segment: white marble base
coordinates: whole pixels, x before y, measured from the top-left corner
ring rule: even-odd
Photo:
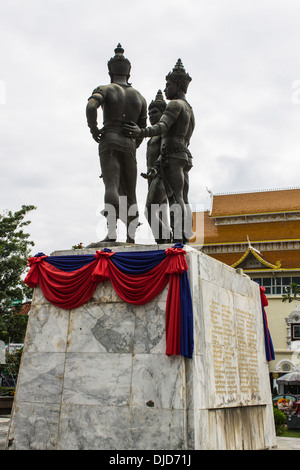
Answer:
[[[63,310],[49,304],[37,287],[34,292],[7,443],[8,449],[63,450],[94,450],[98,449],[125,450],[262,449],[276,446],[268,367],[265,357],[262,318],[258,286],[247,277],[186,245],[191,290],[193,299],[195,349],[193,359],[165,356],[165,310],[168,287],[154,301],[142,306],[129,305],[119,299],[109,282],[99,284],[91,300],[75,310]],[[131,251],[160,249],[165,247],[156,246],[113,247],[114,251]],[[56,252],[55,255],[94,253],[95,248],[68,252]]]

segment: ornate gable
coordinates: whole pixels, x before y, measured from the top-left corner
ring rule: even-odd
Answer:
[[[280,260],[275,264],[270,263],[265,259],[263,257],[259,251],[253,248],[250,244],[247,249],[240,259],[235,263],[231,266],[235,268],[237,267],[241,268],[245,270],[250,269],[265,269],[266,267],[273,270],[280,270],[281,266]]]

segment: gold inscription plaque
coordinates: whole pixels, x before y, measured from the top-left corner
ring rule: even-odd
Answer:
[[[251,398],[259,392],[258,366],[257,353],[256,319],[254,314],[238,308],[231,309],[228,305],[220,304],[213,300],[210,304],[211,333],[213,357],[215,388],[216,394],[226,395],[226,401],[240,403]]]

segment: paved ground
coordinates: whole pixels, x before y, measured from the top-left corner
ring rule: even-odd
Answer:
[[[277,438],[277,448],[271,450],[300,450],[300,438],[279,437],[278,437]]]
[[[270,450],[300,450],[300,438],[277,437],[277,447]],[[6,439],[9,425],[10,417],[10,415],[0,415],[0,450],[4,450],[5,448]]]

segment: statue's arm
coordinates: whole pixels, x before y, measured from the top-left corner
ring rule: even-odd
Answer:
[[[161,117],[159,122],[163,122],[167,129],[168,129],[176,122],[182,110],[182,106],[180,102],[176,100],[171,100],[167,105],[165,110]]]
[[[93,137],[95,141],[99,143],[100,139],[100,132],[98,128],[97,119],[97,111],[98,109],[102,104],[104,100],[104,96],[96,91],[98,89],[96,89],[94,93],[92,95],[88,100],[87,106],[86,109],[86,114],[88,126]]]
[[[158,135],[160,135],[169,128],[164,124],[164,122],[159,121],[158,123],[153,126],[144,128],[142,129],[136,124],[132,122],[128,124],[124,124],[123,129],[123,133],[128,137],[139,139],[143,140],[144,137],[150,137]]]
[[[166,109],[162,115],[159,122],[152,126],[142,129],[133,123],[124,125],[123,130],[124,134],[131,137],[142,138],[147,137],[151,137],[155,136],[160,135],[168,131],[172,124],[177,121],[179,114],[180,116],[181,108],[180,103],[174,100],[167,104]]]
[[[145,99],[143,99],[143,104],[142,108],[137,124],[140,129],[142,129],[146,128],[147,120],[147,104]],[[136,139],[136,147],[138,148],[142,142],[143,141],[143,137],[141,136],[137,136]]]

